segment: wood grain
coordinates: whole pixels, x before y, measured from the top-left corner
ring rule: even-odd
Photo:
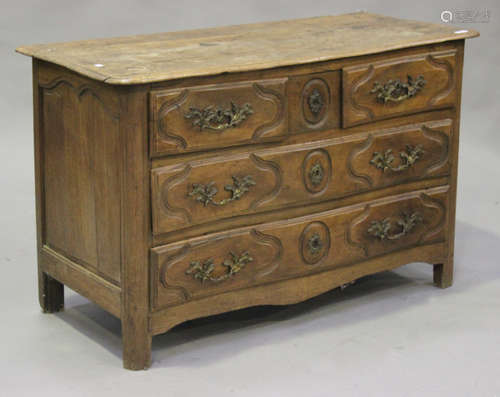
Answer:
[[[151,332],[155,335],[166,332],[174,326],[185,321],[193,319],[258,305],[284,305],[293,304],[303,301],[367,275],[390,270],[409,263],[418,262],[435,263],[443,259],[443,254],[446,250],[446,243],[439,243],[420,247],[415,247],[407,250],[362,261],[351,266],[336,268],[302,277],[289,279],[270,284],[266,284],[247,289],[231,291],[206,298],[202,301],[191,301],[156,312],[151,314]]]
[[[121,313],[121,289],[117,286],[113,284],[78,264],[61,255],[48,247],[43,247],[41,254],[41,265],[43,270],[46,274],[50,274],[50,277],[67,286],[83,296],[94,302],[107,311],[120,319]]]
[[[382,61],[357,65],[343,69],[343,126],[346,127],[394,116],[413,113],[451,105],[455,103],[457,94],[456,65],[456,49],[446,51],[423,53],[414,56],[400,57],[388,57]],[[376,94],[372,91],[376,82],[382,85],[398,80],[406,84],[409,78],[415,79],[422,77],[425,83],[421,90],[415,96],[396,102],[381,103],[377,101]]]
[[[98,85],[58,68],[43,64],[40,69],[41,129],[42,150],[43,194],[43,210],[45,222],[42,235],[43,243],[57,251],[69,256],[83,266],[118,284],[120,280],[120,203],[119,153],[119,110],[111,87]]]
[[[435,285],[444,288],[452,284],[457,183],[458,145],[464,38],[477,36],[474,30],[456,34],[453,26],[422,23],[364,13],[151,35],[26,47],[17,50],[33,57],[33,93],[39,304],[46,313],[63,309],[65,284],[122,319],[123,367],[136,370],[150,367],[152,337],[183,321],[255,305],[296,303],[363,276],[417,261],[433,264]],[[249,103],[255,112],[242,123],[207,134],[186,117],[191,108],[228,108]],[[427,84],[418,94],[397,105],[374,102],[373,84],[423,74]],[[213,198],[205,202],[190,194],[195,184],[211,184]],[[244,176],[254,181],[244,193],[236,188]]]
[[[248,81],[236,83],[199,86],[168,90],[155,90],[150,93],[151,147],[151,155],[155,156],[216,148],[269,141],[281,140],[288,132],[287,127],[286,78],[280,79]],[[205,129],[193,124],[193,120],[186,117],[191,109],[202,111],[206,109],[223,111],[230,111],[233,105],[240,108],[248,104],[252,113],[246,116],[245,120],[233,127],[216,130]]]
[[[341,74],[340,70],[321,73],[311,73],[303,75],[293,76],[288,83],[289,115],[289,125],[290,133],[294,133],[307,132],[313,130],[331,129],[339,127],[341,118],[340,114],[341,94],[340,90]],[[314,98],[313,95],[317,95],[320,105],[315,113],[311,108],[310,101]]]
[[[448,186],[435,188],[393,196],[321,213],[204,236],[152,249],[151,272],[152,310],[220,293],[230,290],[246,288],[287,278],[303,276],[330,268],[344,266],[364,259],[415,246],[445,241],[447,232]],[[247,252],[253,258],[243,269],[229,278],[221,281],[201,281],[186,272],[192,263],[211,261],[215,264],[212,276],[218,278],[229,270],[221,264],[231,258],[231,252],[237,256]],[[408,234],[394,240],[380,240],[367,232],[372,222],[385,219],[393,220],[390,232],[395,235],[401,229],[397,224],[402,214],[418,212],[422,219]],[[319,247],[314,254],[308,245],[315,234],[319,239]]]
[[[327,201],[366,191],[378,189],[420,179],[448,175],[450,168],[448,160],[452,120],[447,119],[380,130],[370,130],[344,138],[337,138],[257,151],[231,156],[220,156],[152,169],[153,234],[160,234],[236,216],[240,217],[260,212]],[[249,187],[249,191],[236,200],[222,206],[210,204],[205,205],[189,195],[195,184],[208,184],[213,182],[218,191],[214,198],[219,201],[232,195],[223,188],[233,183],[233,176],[241,178],[250,175],[257,185]],[[400,171],[383,170],[370,163],[375,153],[384,153],[391,149],[395,157],[394,166],[400,165],[399,153],[407,151],[407,145],[420,146],[423,152],[414,165]],[[321,168],[321,178],[312,183],[310,174],[315,166]]]
[[[185,31],[63,43],[46,44],[18,47],[17,52],[64,66],[88,77],[111,84],[140,84],[187,77],[272,68],[345,58],[422,45],[479,36],[476,31],[470,30],[457,34],[455,26],[418,22],[362,12],[336,16],[330,16]]]
[[[455,233],[456,215],[456,206],[458,177],[459,143],[460,116],[461,110],[462,83],[464,54],[464,49],[465,41],[457,42],[457,92],[458,92],[456,105],[454,108],[456,115],[455,119],[454,132],[455,136],[451,144],[450,150],[453,167],[451,171],[450,182],[450,197],[454,205],[450,206],[448,216],[450,220],[449,229],[448,255],[445,261],[438,263],[434,266],[434,281],[437,286],[441,288],[447,288],[451,286],[453,282],[454,260]]]
[[[38,291],[39,303],[41,308],[44,313],[52,313],[60,311],[64,309],[64,285],[46,273],[43,269],[42,258],[44,219],[44,215],[43,206],[44,206],[43,179],[43,142],[41,128],[42,113],[41,104],[41,94],[39,86],[40,72],[39,74],[40,63],[37,59],[33,59],[32,64],[33,107],[34,145],[34,163],[35,167],[34,171],[35,187],[37,246]]]
[[[121,156],[118,160],[122,163],[121,220],[121,264],[122,284],[121,307],[123,353],[123,364],[125,368],[135,370],[147,369],[151,363],[151,336],[148,330],[149,304],[149,296],[148,285],[149,280],[148,261],[148,252],[151,242],[149,178],[147,118],[147,92],[149,87],[123,87],[118,94],[121,111],[123,115],[120,121],[120,152]]]

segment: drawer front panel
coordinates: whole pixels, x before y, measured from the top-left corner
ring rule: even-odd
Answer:
[[[287,132],[286,79],[282,79],[264,80],[190,87],[155,91],[150,93],[151,143],[151,155],[155,156],[217,148],[282,139]]]
[[[294,77],[290,78],[288,91],[289,105],[289,124],[291,133],[297,133],[318,130],[323,130],[337,128],[340,126],[340,106],[341,86],[340,88],[341,74],[340,70],[331,72],[319,73]]]
[[[230,156],[223,156],[157,168],[152,171],[152,194],[153,230],[155,234],[166,233],[180,229],[236,216],[329,200],[365,191],[430,177],[447,175],[450,169],[449,149],[452,119],[431,122],[371,132],[307,144],[292,145],[275,149],[268,149]]]
[[[395,196],[299,218],[209,235],[155,248],[151,251],[151,273],[152,309],[155,310],[187,301],[232,290],[309,274],[331,268],[345,266],[372,257],[403,249],[431,243],[444,242],[447,230],[448,186]]]
[[[455,104],[457,91],[456,56],[456,50],[440,51],[403,58],[391,59],[349,67],[343,68],[343,126],[348,127],[389,117],[423,111]]]

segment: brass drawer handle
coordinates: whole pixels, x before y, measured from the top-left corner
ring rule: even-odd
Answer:
[[[224,190],[231,192],[231,196],[217,202],[213,197],[218,193],[218,189],[214,182],[210,182],[206,185],[197,183],[192,185],[192,191],[188,193],[188,196],[199,202],[203,203],[204,207],[210,204],[218,206],[223,206],[233,201],[238,200],[246,193],[249,191],[250,187],[256,185],[256,183],[251,176],[246,176],[242,178],[236,176],[232,176],[233,183],[225,186]]]
[[[400,102],[415,96],[426,84],[424,77],[420,74],[415,80],[409,75],[407,75],[407,82],[405,83],[398,79],[394,80],[390,80],[383,84],[379,82],[374,82],[373,89],[369,92],[376,95],[376,100],[381,103],[394,102]]]
[[[205,281],[219,282],[228,279],[243,269],[246,264],[252,262],[253,259],[248,252],[244,252],[240,255],[237,255],[230,251],[231,258],[224,261],[220,266],[226,267],[226,272],[219,276],[212,275],[216,265],[214,264],[212,259],[207,259],[202,262],[198,261],[192,261],[189,268],[184,272],[188,275],[192,275],[193,278],[199,280],[203,283]]]
[[[419,213],[415,212],[409,214],[404,212],[395,223],[395,225],[387,218],[380,220],[372,221],[371,226],[367,229],[368,234],[380,240],[397,240],[409,234],[415,227],[419,223],[423,222],[423,219]],[[397,231],[393,232],[395,228]]]
[[[198,126],[201,132],[204,129],[220,132],[227,129],[236,127],[254,113],[252,106],[248,103],[246,103],[241,107],[231,101],[230,108],[224,109],[220,107],[208,106],[202,109],[190,107],[188,112],[185,113],[184,118],[192,120],[192,126]]]
[[[409,168],[415,164],[423,155],[424,151],[421,145],[414,146],[410,145],[406,145],[406,150],[399,152],[400,160],[400,164],[397,166],[393,166],[394,156],[392,153],[392,149],[388,149],[383,153],[378,152],[374,152],[370,164],[374,165],[377,169],[381,169],[383,173],[388,170],[395,172],[400,172],[405,170]]]

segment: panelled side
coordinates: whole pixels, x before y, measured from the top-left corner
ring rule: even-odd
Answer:
[[[40,111],[39,129],[40,149],[41,193],[39,197],[41,213],[41,245],[66,258],[108,281],[119,285],[120,279],[120,198],[121,186],[120,177],[119,112],[118,99],[114,88],[83,78],[64,69],[41,62],[38,72]]]

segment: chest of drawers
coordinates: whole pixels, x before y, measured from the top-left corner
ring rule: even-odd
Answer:
[[[82,294],[122,320],[124,367],[139,370],[151,365],[151,338],[186,320],[256,305],[281,305],[302,301],[366,275],[414,262],[426,262],[434,266],[434,282],[443,288],[452,284],[459,119],[464,39],[478,35],[472,31],[457,31],[452,27],[397,19],[364,13],[121,38],[20,47],[17,51],[33,57],[34,124],[39,287],[40,304],[46,313],[63,309],[65,285]]]

